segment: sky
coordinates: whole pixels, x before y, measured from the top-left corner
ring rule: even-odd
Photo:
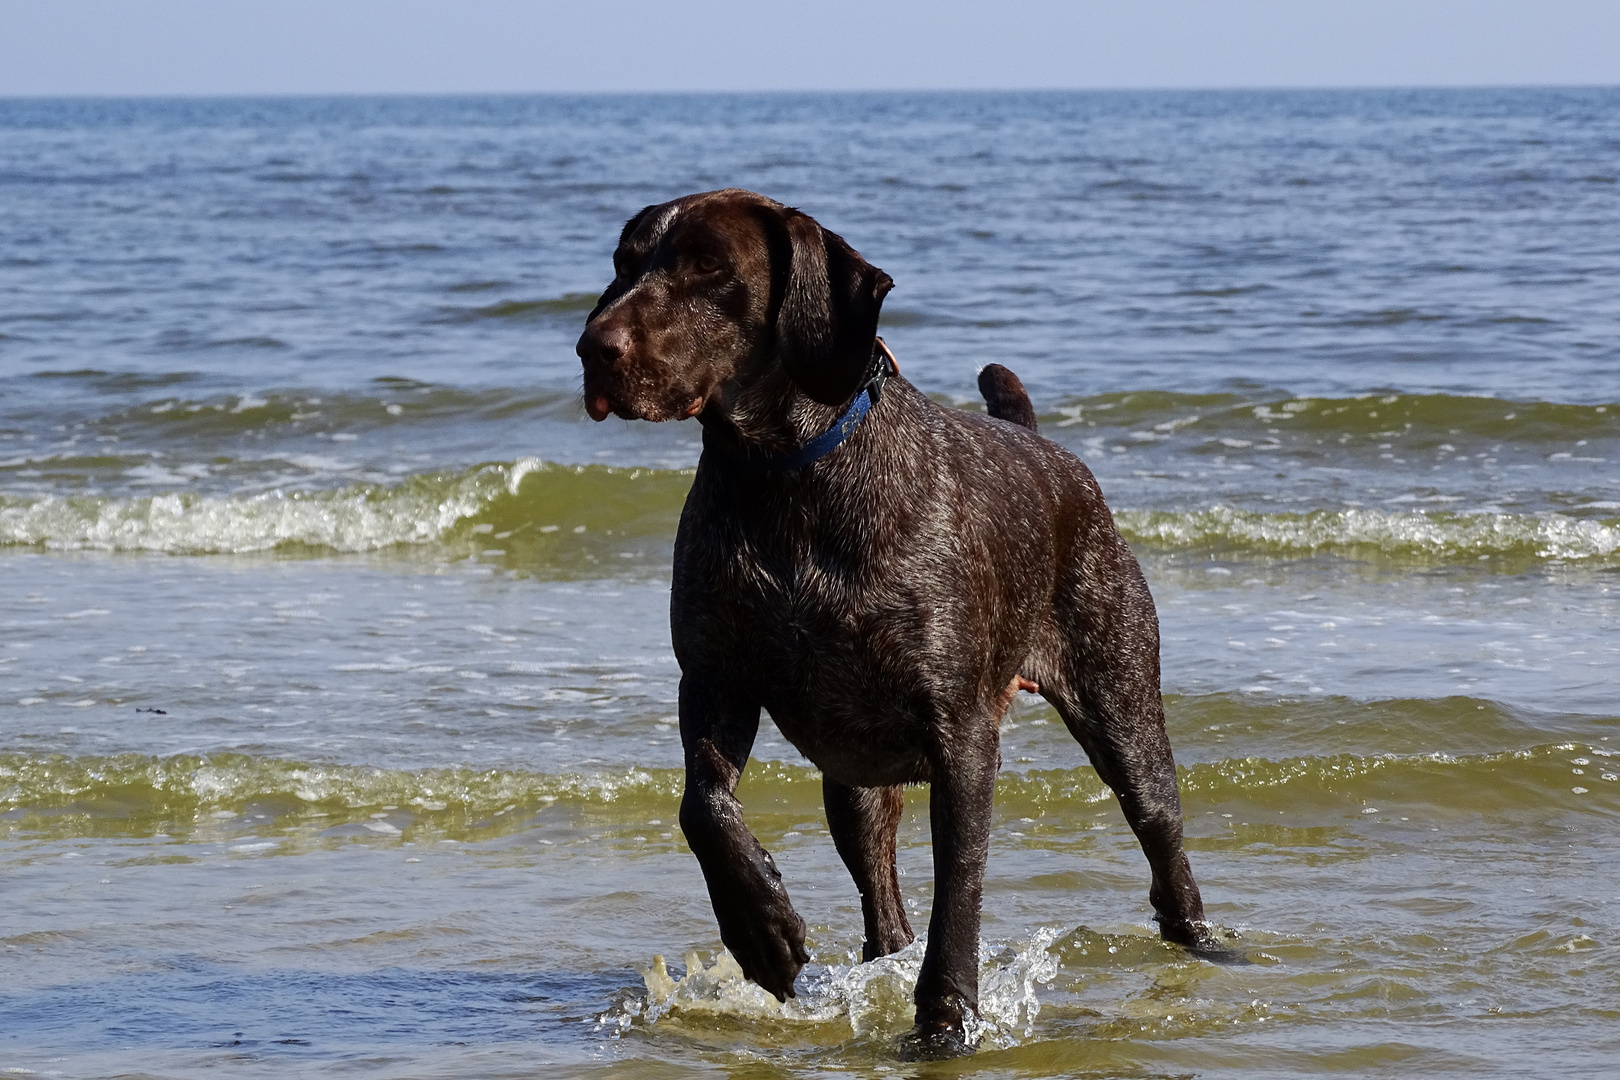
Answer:
[[[1592,85],[1620,84],[1620,0],[931,0],[577,0],[0,0],[0,96],[939,89]]]

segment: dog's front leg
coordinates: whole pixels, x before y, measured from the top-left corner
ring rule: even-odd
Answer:
[[[793,908],[771,856],[745,826],[740,805],[734,794],[758,728],[760,705],[713,691],[710,685],[685,676],[680,684],[680,726],[685,755],[686,785],[680,810],[681,829],[702,867],[723,941],[746,975],[780,1000],[795,996],[794,979],[809,957],[804,947],[806,924]]]
[[[927,949],[916,987],[916,1036],[925,1041],[924,1051],[947,1052],[960,1047],[966,1016],[977,1015],[978,961],[981,895],[987,855],[995,778],[999,763],[999,735],[993,720],[933,754],[930,810],[935,872],[935,886]]]

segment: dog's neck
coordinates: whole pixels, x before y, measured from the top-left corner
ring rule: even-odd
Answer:
[[[710,403],[698,416],[705,429],[705,443],[733,456],[764,459],[792,453],[831,426],[844,410],[845,406],[831,407],[816,402],[800,391],[780,364],[771,362],[757,378],[741,383]]]
[[[862,393],[867,393],[866,409],[877,406],[885,381],[899,375],[898,362],[882,338],[875,338],[869,364],[847,402],[837,406],[822,405],[802,392],[774,356],[764,358],[757,366],[754,377],[741,379],[697,414],[705,430],[704,444],[730,456],[762,462],[797,453],[813,440],[826,434],[834,424],[848,420]]]
[[[842,421],[848,423],[845,438],[880,399],[882,383],[899,372],[892,354],[879,338],[874,344],[871,361],[849,399],[837,406],[821,405],[801,391],[775,357],[766,358],[755,377],[741,379],[698,414],[705,429],[704,445],[725,455],[772,467],[767,463],[795,455]]]

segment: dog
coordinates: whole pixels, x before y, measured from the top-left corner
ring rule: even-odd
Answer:
[[[594,419],[699,420],[704,450],[676,534],[671,603],[672,642],[680,666],[679,715],[687,778],[678,820],[705,877],[722,938],[748,978],[785,1001],[807,957],[804,928],[770,855],[747,829],[735,791],[764,712],[822,774],[828,830],[862,897],[865,961],[895,952],[915,940],[902,905],[895,860],[903,785],[929,783],[935,883],[925,956],[915,988],[915,1037],[930,1045],[962,1045],[967,1018],[977,1015],[980,912],[1002,717],[1019,689],[1039,689],[1112,789],[1151,866],[1150,900],[1164,939],[1222,959],[1182,844],[1181,807],[1160,696],[1158,620],[1150,592],[1086,465],[1035,431],[1037,417],[1017,376],[996,364],[980,373],[988,416],[934,404],[903,377],[875,331],[892,279],[807,215],[756,193],[728,188],[646,207],[625,224],[613,257],[615,274],[579,337],[585,411]]]

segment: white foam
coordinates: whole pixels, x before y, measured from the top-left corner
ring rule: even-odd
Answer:
[[[677,1023],[684,1019],[712,1020],[717,1017],[810,1026],[846,1026],[853,1036],[892,1037],[908,1032],[914,1021],[913,994],[926,947],[925,938],[894,954],[866,963],[808,968],[798,981],[798,996],[781,1003],[747,978],[729,952],[721,952],[712,966],[705,967],[695,950],[685,955],[686,971],[679,980],[671,976],[661,955],[641,971],[648,994],[602,1015],[601,1022],[622,1031],[634,1025]],[[1056,976],[1059,960],[1048,948],[1063,932],[1056,928],[1041,928],[1025,941],[1004,946],[980,942],[979,1019],[969,1025],[969,1042],[1008,1047],[1031,1035],[1040,1007],[1036,989]]]
[[[507,487],[507,466],[489,466],[452,481],[381,487],[366,485],[335,491],[276,491],[245,495],[211,496],[173,493],[143,497],[47,497],[36,500],[0,502],[0,544],[39,545],[58,550],[144,551],[183,554],[260,552],[286,545],[326,547],[341,552],[361,552],[436,540],[461,519],[475,514]]]

